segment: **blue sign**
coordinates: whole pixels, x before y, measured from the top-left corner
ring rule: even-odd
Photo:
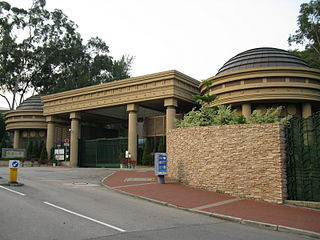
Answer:
[[[155,175],[167,175],[167,154],[165,153],[155,153]]]
[[[21,163],[17,160],[10,160],[9,163],[9,168],[19,168],[20,164]]]

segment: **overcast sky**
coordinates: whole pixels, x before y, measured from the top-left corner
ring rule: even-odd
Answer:
[[[89,0],[47,0],[47,9],[52,10],[56,8],[60,9],[79,26],[79,31],[85,40],[97,36],[103,39],[108,44],[112,57],[119,58],[123,53],[135,56],[131,73],[133,77],[162,71],[175,69],[198,80],[203,80],[215,75],[219,69],[228,59],[241,52],[250,49],[260,47],[272,47],[284,49],[289,49],[287,41],[289,34],[293,34],[297,28],[297,18],[301,3],[310,2],[305,0]],[[12,5],[26,8],[31,6],[31,0],[7,0]],[[7,106],[1,101],[1,106]]]

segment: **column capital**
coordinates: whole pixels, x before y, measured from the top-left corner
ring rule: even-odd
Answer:
[[[80,112],[71,112],[70,115],[70,117],[68,118],[73,119],[81,119],[81,117]]]
[[[128,112],[132,111],[136,111],[136,113],[139,109],[139,105],[137,103],[133,103],[131,104],[127,104],[127,110]]]
[[[46,122],[56,122],[57,120],[55,116],[46,116]]]
[[[302,106],[302,116],[303,118],[307,118],[311,116],[312,114],[312,107],[310,103],[306,102],[307,103],[303,103]]]
[[[168,99],[164,99],[164,106],[166,107],[173,106],[171,107],[176,107],[178,106],[177,101],[177,99],[173,98],[166,98]]]

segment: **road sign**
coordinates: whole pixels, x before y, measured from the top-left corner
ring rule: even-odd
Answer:
[[[155,175],[167,175],[167,154],[165,153],[155,153]]]
[[[20,166],[20,161],[16,160],[10,160],[9,163],[9,168],[19,168]]]

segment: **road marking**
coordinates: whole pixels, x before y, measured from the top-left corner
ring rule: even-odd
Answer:
[[[23,193],[21,193],[17,191],[12,190],[8,188],[1,186],[0,187],[1,188],[11,192],[24,196],[26,195]]]
[[[198,210],[206,209],[208,208],[215,207],[226,204],[242,200],[243,199],[234,198],[236,199],[231,199],[223,201],[218,202],[211,204],[201,206],[193,208],[193,209]]]
[[[53,207],[61,210],[66,212],[83,218],[91,221],[108,227],[116,230],[122,232],[126,232],[126,230],[122,229],[117,227],[100,221],[77,213],[61,207],[48,202],[43,202],[46,204]]]

